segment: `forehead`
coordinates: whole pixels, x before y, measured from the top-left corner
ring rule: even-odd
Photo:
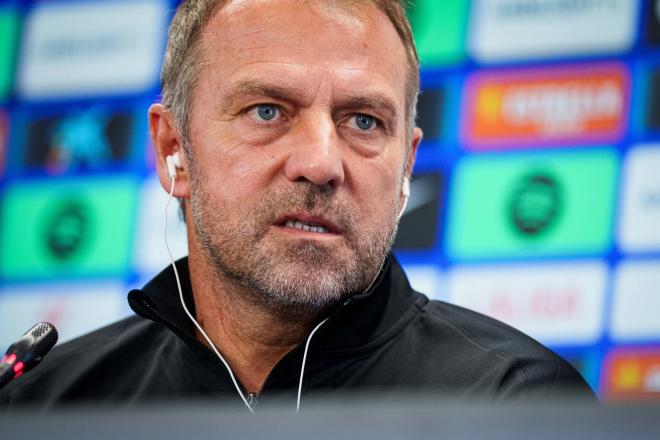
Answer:
[[[348,85],[388,89],[395,99],[404,103],[407,66],[404,46],[388,17],[368,2],[281,0],[233,0],[214,15],[204,29],[200,39],[204,64],[201,76],[212,82],[212,86],[221,89],[237,77],[256,74],[269,75],[274,78],[288,79],[300,88],[319,86],[319,81],[330,82],[337,88]]]

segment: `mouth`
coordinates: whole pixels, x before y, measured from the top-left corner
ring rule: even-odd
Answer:
[[[280,228],[293,232],[299,232],[317,234],[334,235],[338,235],[342,233],[343,229],[328,219],[321,216],[313,216],[305,214],[285,214],[276,220],[274,225]]]

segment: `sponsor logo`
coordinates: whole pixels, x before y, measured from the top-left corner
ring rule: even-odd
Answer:
[[[660,398],[660,349],[634,349],[618,348],[609,353],[606,360],[605,388],[604,393],[607,400],[635,400],[647,398],[656,399]]]
[[[482,0],[474,3],[474,9],[472,17],[469,50],[476,59],[483,62],[564,56],[625,51],[632,46],[636,32],[636,22],[638,11],[638,2],[627,0]]]
[[[81,199],[63,199],[55,200],[54,205],[47,212],[42,229],[42,241],[46,251],[54,260],[67,261],[81,255],[81,251],[89,241],[90,227],[90,207]]]
[[[128,161],[135,135],[137,112],[129,110],[112,111],[98,107],[91,107],[81,110],[68,112],[63,114],[39,116],[22,125],[24,132],[21,137],[26,144],[20,148],[24,155],[20,160],[20,166],[29,169],[41,169],[52,176],[71,172],[98,171],[105,169],[114,164]]]
[[[478,155],[468,156],[459,161],[455,168],[449,204],[448,233],[445,242],[449,256],[454,259],[463,260],[487,258],[524,257],[558,255],[601,254],[609,249],[618,162],[615,151],[606,149],[585,150],[548,153],[529,153],[512,155]]]
[[[600,337],[603,325],[602,316],[607,270],[603,263],[595,261],[568,264],[456,267],[449,272],[450,301],[495,318],[513,326],[548,344],[562,344],[591,343]]]
[[[393,246],[395,250],[422,250],[432,248],[437,241],[437,235],[440,212],[441,193],[443,178],[439,173],[416,174],[411,181],[410,196],[405,212],[400,222],[396,238]]]
[[[153,86],[157,79],[167,16],[168,2],[157,0],[133,0],[114,2],[90,2],[40,3],[27,14],[24,27],[24,39],[21,49],[17,87],[18,95],[27,99],[81,96],[100,94],[139,92]]]
[[[100,280],[93,283],[61,283],[37,285],[33,284],[3,288],[0,292],[0,334],[2,347],[6,347],[37,322],[46,321],[51,323],[57,328],[60,342],[68,340],[121,318],[126,315],[123,308],[125,302],[125,294],[122,283]]]
[[[12,86],[12,80],[14,64],[14,59],[18,27],[18,18],[16,13],[9,9],[4,8],[0,4],[0,101],[8,96]]]
[[[470,149],[482,150],[504,148],[521,148],[527,146],[559,146],[598,141],[616,142],[620,138],[627,124],[629,80],[625,66],[618,64],[601,64],[571,68],[533,69],[513,72],[479,73],[469,77],[464,102],[462,133],[463,140]]]
[[[660,340],[660,321],[658,317],[660,310],[660,260],[654,261],[625,261],[618,266],[616,273],[614,291],[614,298],[611,325],[611,334],[614,339],[622,341],[655,340]]]
[[[162,187],[158,178],[154,175],[143,182],[140,192],[139,212],[134,254],[134,264],[140,273],[150,277],[161,271],[170,261],[166,251],[163,234],[164,224],[164,208],[168,199],[168,195]],[[174,199],[168,208],[168,243],[175,260],[188,254],[186,225],[179,217],[179,205]]]
[[[552,174],[542,170],[538,170],[522,177],[517,183],[511,195],[509,206],[510,223],[514,228],[515,232],[528,236],[538,236],[549,230],[557,221],[563,202],[559,181]]]
[[[123,276],[129,265],[136,196],[136,186],[132,178],[116,177],[68,180],[24,182],[8,187],[5,193],[0,221],[0,276],[13,280],[53,277],[94,276]]]
[[[436,65],[445,65],[458,62],[464,57],[464,44],[469,6],[469,2],[459,1],[416,0],[413,6],[408,9],[408,14],[414,33],[416,46],[422,65],[426,67]]]
[[[618,229],[620,246],[624,252],[639,252],[660,250],[660,188],[660,144],[638,146],[629,151],[624,163],[623,197],[621,209],[621,220]]]

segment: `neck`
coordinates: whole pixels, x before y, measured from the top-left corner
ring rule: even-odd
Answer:
[[[196,319],[221,353],[246,391],[250,393],[260,393],[269,374],[277,363],[290,351],[305,340],[320,316],[306,317],[287,317],[269,310],[257,302],[249,300],[257,294],[218,275],[201,253],[191,248],[189,254],[190,275],[196,312]],[[198,333],[197,338],[206,343],[204,338]]]

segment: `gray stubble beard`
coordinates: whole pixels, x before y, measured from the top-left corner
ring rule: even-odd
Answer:
[[[289,189],[266,195],[255,212],[240,212],[240,207],[233,207],[232,211],[241,221],[233,221],[220,209],[214,209],[201,179],[192,177],[199,175],[191,171],[191,206],[194,228],[202,250],[219,280],[226,280],[241,288],[229,290],[245,292],[244,299],[282,317],[293,319],[318,315],[368,288],[376,277],[392,245],[398,224],[395,209],[381,235],[377,229],[362,231],[357,216],[335,199],[333,191],[307,182],[294,182]],[[313,240],[300,240],[282,250],[283,244],[265,239],[274,220],[284,211],[320,209],[326,214],[339,221],[345,229],[344,238],[348,242],[349,258],[341,258],[335,251]]]

